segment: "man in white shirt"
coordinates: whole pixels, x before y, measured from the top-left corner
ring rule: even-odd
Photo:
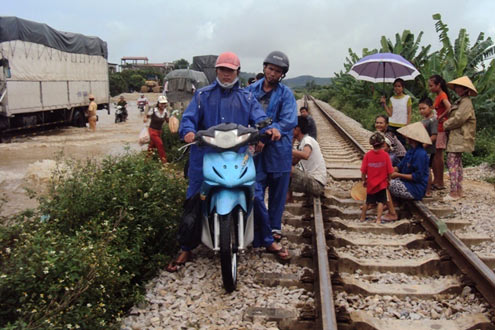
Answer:
[[[293,161],[293,167],[291,175],[290,191],[303,192],[317,196],[321,195],[327,182],[326,165],[318,143],[315,139],[308,135],[308,119],[299,115],[297,127],[294,130],[294,138],[299,142],[299,146],[292,151]]]
[[[144,94],[141,94],[139,98],[137,100],[137,105],[140,111],[140,113],[142,113],[146,112],[146,107],[147,107],[149,103],[147,98],[146,98]]]

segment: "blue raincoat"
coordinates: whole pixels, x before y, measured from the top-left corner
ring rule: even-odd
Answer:
[[[253,126],[267,117],[261,106],[252,93],[244,89],[240,89],[238,83],[231,89],[224,89],[216,81],[209,85],[197,91],[194,96],[182,117],[179,132],[181,139],[189,132],[196,132],[200,130],[204,130],[221,123],[233,123],[240,124],[247,127],[249,125]],[[204,154],[212,150],[208,148],[199,148],[193,144],[190,154],[190,163],[188,172],[189,180],[189,184],[186,195],[187,200],[199,192],[203,178],[202,167]]]
[[[266,116],[273,119],[272,127],[277,128],[280,132],[282,136],[280,140],[276,141],[266,141],[262,154],[256,157],[260,159],[256,162],[257,178],[264,177],[266,173],[271,173],[290,172],[292,164],[292,148],[293,130],[297,124],[297,103],[291,90],[280,82],[275,89],[271,92],[270,102],[266,110]],[[253,93],[258,101],[265,93],[262,87],[264,82],[264,78],[245,88]]]
[[[281,132],[281,139],[277,141],[264,141],[265,145],[262,153],[255,157],[257,180],[254,203],[255,219],[255,229],[254,246],[270,246],[273,242],[272,231],[281,233],[281,220],[284,208],[289,183],[292,164],[292,148],[293,130],[297,124],[297,104],[291,89],[280,83],[271,92],[270,100],[266,109],[266,115],[273,120],[272,126]],[[263,89],[264,78],[247,87],[259,101],[266,94]],[[267,210],[264,201],[265,192],[268,187],[269,195],[269,206]]]
[[[413,181],[401,179],[408,191],[413,196],[415,200],[420,200],[425,196],[429,174],[429,160],[427,152],[420,143],[417,147],[409,149],[404,157],[398,166],[399,173],[406,174],[412,174]]]

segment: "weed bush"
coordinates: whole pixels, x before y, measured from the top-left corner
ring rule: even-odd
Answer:
[[[185,181],[174,167],[163,167],[160,162],[154,161],[138,154],[127,154],[119,158],[107,158],[100,163],[90,160],[83,162],[71,162],[56,172],[47,197],[41,198],[39,210],[27,216],[16,225],[0,228],[0,323],[0,327],[11,328],[64,328],[105,329],[118,327],[119,320],[142,295],[144,282],[154,276],[159,268],[163,267],[177,248],[175,237],[186,187]]]
[[[166,151],[168,160],[177,164],[177,166],[184,166],[185,162],[188,158],[188,155],[182,155],[182,151],[177,150],[186,143],[181,141],[178,133],[172,133],[170,132],[168,124],[165,123],[163,126],[162,133],[161,137]],[[181,117],[179,117],[180,122]]]
[[[472,154],[468,153],[463,153],[463,166],[476,166],[482,163],[487,163],[493,167],[495,164],[495,142],[494,138],[495,134],[495,129],[481,129],[476,132],[475,149]]]

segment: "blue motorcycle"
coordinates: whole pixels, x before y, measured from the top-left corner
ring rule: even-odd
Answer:
[[[200,195],[203,202],[203,212],[201,242],[220,255],[222,277],[224,286],[227,292],[235,291],[237,280],[237,270],[239,253],[243,252],[249,244],[253,243],[254,235],[253,202],[256,177],[255,165],[248,145],[256,143],[261,138],[258,130],[266,126],[270,123],[266,121],[253,128],[248,128],[241,125],[230,123],[225,123],[197,132],[194,144],[211,147],[216,151],[206,153],[203,160],[203,171],[204,181],[201,188]]]

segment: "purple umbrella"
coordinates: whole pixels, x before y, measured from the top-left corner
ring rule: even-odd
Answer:
[[[404,80],[415,80],[413,79],[421,73],[408,61],[399,55],[391,53],[379,53],[367,56],[361,59],[352,66],[349,74],[359,80],[363,80],[375,83],[383,82],[382,83],[387,82],[392,83],[395,79],[400,78]]]

